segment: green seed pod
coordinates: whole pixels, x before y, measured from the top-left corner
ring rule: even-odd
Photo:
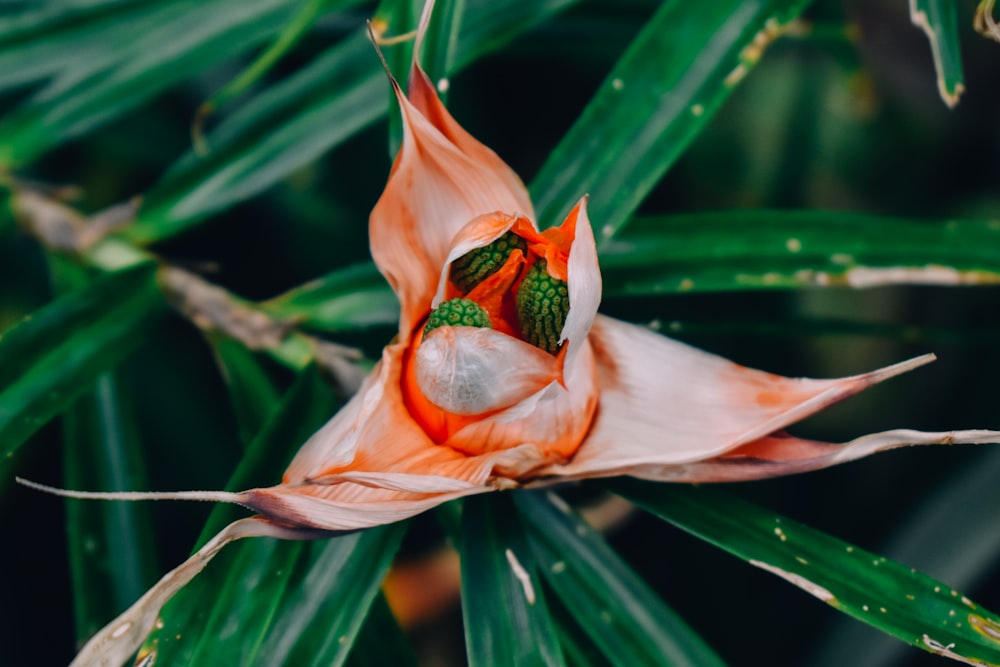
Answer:
[[[546,269],[546,260],[540,258],[528,271],[518,290],[516,297],[517,311],[522,333],[527,341],[554,355],[559,349],[559,337],[566,320],[570,304],[567,283],[551,276]]]
[[[452,262],[450,276],[452,281],[462,292],[466,294],[482,281],[500,269],[515,249],[525,252],[527,245],[525,240],[512,232],[508,232],[486,246],[471,251]]]
[[[473,301],[463,298],[455,298],[442,302],[430,315],[423,335],[424,339],[432,330],[442,326],[468,326],[480,328],[493,328],[489,316],[485,310]]]

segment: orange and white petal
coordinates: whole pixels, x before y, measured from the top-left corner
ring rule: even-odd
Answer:
[[[329,471],[343,468],[350,465],[356,456],[364,426],[378,413],[385,415],[386,410],[385,397],[386,385],[393,373],[392,364],[398,364],[403,351],[401,344],[387,346],[383,351],[383,358],[373,369],[351,400],[342,408],[299,449],[283,476],[283,483],[293,483],[322,475]],[[383,415],[381,419],[392,418]]]
[[[418,321],[428,310],[455,236],[462,227],[480,215],[496,211],[533,217],[526,189],[511,169],[490,150],[462,131],[444,109],[433,90],[422,90],[430,83],[418,75],[415,90],[422,101],[419,109],[404,96],[396,83],[392,82],[403,118],[403,141],[384,192],[371,213],[369,233],[373,258],[401,301],[401,335],[407,336]],[[434,103],[425,100],[430,95]],[[431,115],[425,116],[421,107]]]
[[[539,474],[564,475],[573,477],[604,476],[610,471],[643,466],[681,465],[716,458],[744,445],[774,433],[872,385],[932,361],[931,354],[865,374],[845,378],[825,380],[789,378],[750,369],[631,324],[598,315],[589,338],[594,348],[601,394],[599,411],[591,432],[571,463],[544,468]]]
[[[517,223],[528,226],[533,228],[533,223],[528,219],[522,216],[496,211],[478,216],[470,221],[460,229],[452,240],[450,248],[440,272],[434,298],[431,307],[435,308],[443,301],[449,298],[448,289],[450,269],[451,263],[475,249],[483,247],[496,240],[512,228]]]
[[[418,387],[425,398],[438,407],[457,415],[477,415],[504,409],[524,400],[560,379],[562,368],[560,360],[535,346],[493,329],[462,326],[445,326],[433,330],[420,345],[415,354],[415,376]]]
[[[585,196],[569,214],[561,229],[573,239],[569,249],[569,256],[567,262],[569,309],[560,337],[560,343],[569,340],[569,348],[566,354],[566,364],[572,364],[583,345],[596,316],[602,293],[602,282],[594,236],[586,209],[587,198]]]
[[[541,391],[504,410],[470,422],[452,434],[445,442],[448,447],[472,455],[508,451],[508,457],[493,462],[496,472],[508,477],[519,478],[538,468],[568,460],[581,446],[591,427],[598,404],[597,374],[593,354],[586,340],[572,365],[567,364],[563,370],[563,384],[550,384]]]
[[[814,471],[901,447],[927,445],[985,444],[1000,442],[1000,432],[987,430],[965,430],[945,432],[924,432],[899,429],[863,436],[846,443],[837,444],[801,439],[783,434],[778,434],[748,443],[720,457],[685,464],[659,466],[653,465],[635,466],[613,473],[657,481],[696,483],[729,482],[749,481]]]

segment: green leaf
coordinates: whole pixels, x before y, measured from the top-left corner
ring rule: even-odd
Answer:
[[[211,337],[212,346],[227,386],[242,443],[249,445],[264,425],[271,410],[279,401],[278,391],[274,384],[255,357],[253,352],[247,349],[242,343],[220,335]]]
[[[327,332],[337,332],[362,329],[374,326],[390,326],[398,323],[399,311],[398,301],[383,277],[371,262],[338,270],[259,305],[265,312],[278,319],[300,323],[307,327]]]
[[[938,90],[942,99],[949,108],[954,108],[964,90],[964,78],[961,59],[958,24],[958,6],[953,0],[910,0],[910,13],[912,22],[925,33],[930,43],[934,64]]]
[[[155,283],[154,264],[146,265],[109,275],[95,281],[87,288],[65,295],[25,319],[0,336],[0,444],[0,472],[9,464],[18,448],[31,434],[64,409],[102,373],[112,368],[128,354],[165,309],[165,303]]]
[[[77,640],[84,641],[100,629],[107,620],[140,596],[156,581],[159,569],[152,529],[151,508],[148,504],[120,502],[104,503],[70,502],[66,504],[67,526]],[[98,377],[94,391],[85,393],[63,415],[65,487],[73,489],[95,488],[104,491],[127,491],[148,487],[135,412],[125,399],[117,375],[106,373]]]
[[[0,91],[61,74],[68,81],[107,66],[114,60],[121,36],[147,29],[163,18],[167,0],[156,2],[133,0],[95,0],[88,2],[33,4],[24,10],[0,18]]]
[[[313,60],[307,67],[269,88],[225,120],[204,138],[210,154],[204,158],[189,150],[170,170],[150,192],[135,224],[125,231],[132,240],[143,243],[165,239],[190,227],[212,213],[257,194],[339,144],[385,115],[389,108],[390,89],[365,29],[359,28],[355,33]],[[454,62],[459,68],[497,48],[571,4],[576,0],[536,2],[532,0],[468,0]],[[390,29],[404,20],[394,17]]]
[[[199,115],[208,113],[237,97],[258,81],[293,48],[308,31],[328,5],[333,4],[332,0],[304,0],[295,13],[282,29],[272,44],[235,78],[206,101],[199,110]]]
[[[514,495],[538,568],[571,615],[601,651],[607,664],[623,667],[660,664],[697,667],[720,666],[724,663],[621,559],[602,537],[555,495],[523,492]]]
[[[366,34],[361,30],[316,58],[308,67],[269,88],[217,126],[204,140],[210,153],[204,158],[190,151],[169,170],[161,182],[151,190],[135,224],[125,231],[132,240],[145,243],[175,235],[210,214],[256,194],[351,136],[383,115],[388,108],[387,86]]]
[[[105,621],[142,594],[156,581],[158,569],[149,504],[136,503],[95,503],[71,502],[66,505],[68,547],[72,582],[76,638],[81,641],[86,640],[103,626]],[[103,373],[97,378],[94,390],[81,395],[62,415],[64,487],[74,489],[93,488],[110,491],[124,491],[147,487],[145,466],[135,410],[126,398],[130,392],[120,392],[121,379],[115,373]],[[89,283],[87,271],[59,255],[49,258],[53,282],[61,293],[71,292]]]
[[[939,484],[928,488],[922,499],[892,531],[885,541],[885,550],[898,559],[950,582],[957,588],[986,590],[993,566],[1000,558],[1000,532],[996,531],[996,514],[989,509],[1000,507],[1000,485],[995,484],[1000,475],[1000,451],[982,452]],[[866,628],[843,618],[822,641],[816,643],[810,663],[813,667],[835,667],[849,662],[854,667],[877,667],[890,664],[902,664],[909,648],[885,635],[868,632]],[[974,507],[981,511],[968,511]]]
[[[957,220],[919,221],[843,212],[748,210],[639,219],[619,237],[605,244],[599,256],[607,295],[626,295],[754,289],[788,289],[817,286],[865,287],[888,284],[975,284],[1000,282],[1000,260],[993,250],[1000,241],[1000,226],[994,221]]]
[[[157,8],[155,20],[152,12],[142,13],[142,23],[126,33],[119,24],[114,34],[115,48],[106,62],[92,64],[83,59],[82,69],[60,77],[13,113],[0,120],[0,165],[21,165],[31,161],[66,140],[80,135],[134,108],[160,92],[219,61],[237,56],[273,33],[288,17],[291,0],[216,0],[209,3],[174,2]]]
[[[595,222],[599,240],[613,237],[661,177],[709,121],[733,89],[760,57],[762,47],[777,35],[779,25],[794,19],[810,0],[721,0],[710,3],[696,3],[673,0],[664,2],[627,49],[571,129],[554,149],[530,187],[540,226],[558,224],[580,198],[589,193],[588,217]]]
[[[856,547],[824,533],[725,494],[709,489],[620,479],[609,483],[610,489],[674,525],[792,583],[840,611],[931,653],[993,665],[1000,665],[1000,617],[980,607],[946,585],[905,566]]]
[[[374,599],[347,662],[350,667],[369,667],[375,665],[391,665],[395,667],[417,667],[418,662],[406,637],[393,615],[384,595],[380,593]]]
[[[332,539],[310,543],[255,539],[228,547],[207,570],[173,598],[160,615],[164,624],[148,638],[143,651],[156,651],[157,661],[173,665],[232,664],[337,665],[343,663],[406,528],[402,523]],[[237,489],[274,483],[298,448],[332,413],[336,400],[313,367],[302,373],[245,456],[226,488]],[[240,514],[239,509],[220,505],[215,508],[199,541],[199,545]]]
[[[545,604],[535,562],[510,498],[505,494],[472,497],[464,501],[462,514],[461,557],[462,602],[469,666],[509,667],[530,665],[549,666],[563,664],[563,656],[552,621]]]

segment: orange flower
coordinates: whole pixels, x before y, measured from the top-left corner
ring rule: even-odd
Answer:
[[[90,641],[74,664],[119,664],[130,656],[150,630],[163,603],[192,578],[225,543],[247,536],[306,538],[328,531],[349,531],[402,520],[454,498],[518,486],[621,475],[675,482],[711,482],[755,479],[818,469],[902,445],[996,441],[996,434],[984,430],[937,433],[889,431],[837,445],[786,436],[783,428],[878,382],[933,360],[927,355],[858,376],[830,380],[792,379],[746,368],[633,325],[598,315],[602,280],[584,198],[560,226],[539,232],[527,191],[518,177],[496,154],[465,132],[446,110],[416,59],[412,66],[408,96],[392,81],[403,118],[404,138],[384,192],[370,216],[372,257],[398,296],[401,306],[399,333],[356,396],[300,449],[279,485],[237,493],[99,494],[61,492],[78,497],[141,498],[190,498],[242,504],[260,515],[233,523]],[[430,2],[422,15],[415,48],[418,54],[430,14]]]

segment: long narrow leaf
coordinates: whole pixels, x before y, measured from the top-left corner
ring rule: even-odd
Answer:
[[[716,112],[726,97],[761,56],[761,47],[776,36],[779,24],[792,20],[809,4],[809,0],[722,0],[710,3],[695,3],[673,0],[663,3],[606,78],[586,109],[552,153],[530,187],[541,225],[557,224],[581,196],[590,193],[589,216],[604,239],[616,234],[651,189]]]
[[[547,611],[535,562],[510,499],[504,495],[471,497],[465,501],[462,516],[461,565],[463,617],[465,622],[467,656],[471,667],[521,667],[526,665],[551,666],[563,664],[563,656],[551,617]]]
[[[797,586],[836,609],[926,651],[976,664],[1000,665],[1000,617],[969,600],[954,589],[915,570],[849,544],[827,534],[722,493],[708,489],[618,479],[609,488],[661,518]]]
[[[61,297],[0,336],[0,471],[10,463],[15,452],[28,437],[67,406],[102,373],[112,368],[126,356],[165,309],[166,305],[155,283],[153,265],[145,265],[101,278],[87,288]]]
[[[601,537],[554,494],[518,493],[515,499],[521,518],[527,529],[528,539],[543,575],[569,612],[602,652],[607,664],[621,666],[664,664],[697,667],[722,666],[723,662],[621,559]]]
[[[749,210],[640,219],[603,247],[600,256],[606,294],[623,295],[837,286],[865,287],[889,284],[984,284],[1000,282],[1000,256],[994,251],[1000,241],[1000,230],[993,221],[959,220],[933,221],[909,220],[845,212]]]
[[[271,87],[223,122],[204,138],[210,152],[204,159],[191,151],[180,159],[150,193],[136,223],[127,232],[134,241],[149,242],[177,234],[212,213],[257,194],[382,117],[389,109],[390,91],[366,31],[360,27],[355,33],[324,53],[297,74]],[[576,2],[572,0],[537,2],[533,0],[468,0],[453,62],[459,69]]]
[[[958,26],[958,8],[955,2],[947,0],[910,0],[910,13],[913,23],[925,33],[929,40],[933,58],[939,94],[949,108],[956,106],[964,89],[964,77],[961,59]]]
[[[118,36],[121,41],[114,53],[115,61],[106,68],[56,81],[15,112],[0,120],[0,165],[20,165],[33,160],[67,139],[77,136],[135,107],[167,88],[218,61],[233,57],[264,39],[283,23],[289,10],[290,0],[224,0],[196,5],[176,2],[167,7],[170,14],[148,29]]]
[[[69,550],[77,640],[83,642],[102,627],[108,618],[137,598],[156,581],[159,568],[152,529],[151,510],[149,504],[69,502],[66,507]],[[65,486],[69,488],[97,488],[110,491],[126,491],[147,488],[135,413],[122,394],[119,377],[112,373],[106,373],[98,377],[94,391],[83,394],[67,411],[63,417]]]

